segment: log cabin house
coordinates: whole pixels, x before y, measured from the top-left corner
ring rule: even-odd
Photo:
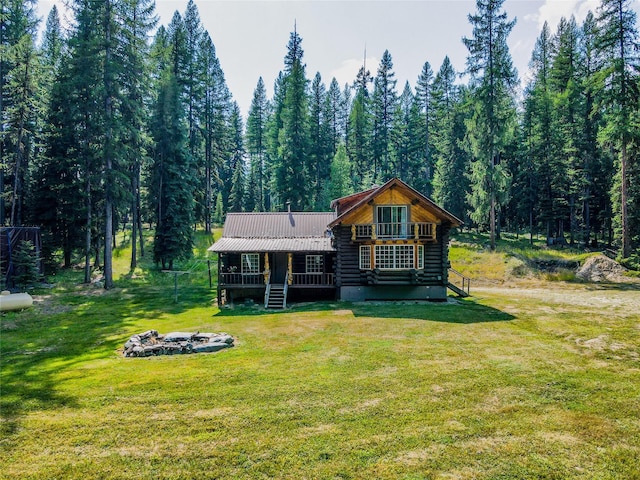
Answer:
[[[332,212],[318,213],[291,212],[247,213],[227,213],[222,237],[208,249],[218,253],[218,304],[248,298],[259,299],[268,308],[284,308],[288,301],[335,299],[350,301],[377,300],[446,300],[448,288],[462,296],[468,296],[468,280],[450,269],[448,257],[449,231],[462,224],[460,220],[400,180],[395,178],[382,185],[335,200],[331,204]],[[450,273],[460,276],[455,284],[450,280]]]

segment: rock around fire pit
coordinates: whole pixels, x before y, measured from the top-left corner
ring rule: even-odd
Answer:
[[[234,344],[234,338],[226,333],[204,333],[174,332],[163,335],[159,334],[157,330],[148,330],[148,331],[131,336],[124,346],[124,357],[146,357],[150,356],[215,352],[223,349],[232,347]]]

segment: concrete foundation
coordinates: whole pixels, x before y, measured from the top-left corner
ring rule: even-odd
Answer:
[[[386,300],[430,300],[439,301],[446,300],[447,296],[447,290],[445,286],[437,286],[385,285],[383,286],[342,286],[340,289],[340,300],[347,301]]]

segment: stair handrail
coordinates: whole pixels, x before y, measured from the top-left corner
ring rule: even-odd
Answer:
[[[462,281],[462,286],[461,290],[465,292],[468,295],[470,295],[470,278],[465,276],[465,275],[458,271],[450,267],[448,269],[449,273],[454,273],[452,274],[459,276]]]
[[[285,278],[285,280],[283,290],[283,308],[286,308],[287,296],[288,288],[289,284],[288,279],[289,281],[289,274],[287,271]]]
[[[266,275],[266,285],[264,301],[265,309],[268,308],[268,305],[271,288],[270,277],[271,279],[271,272],[267,270]]]

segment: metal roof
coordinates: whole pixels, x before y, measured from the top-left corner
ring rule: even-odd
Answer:
[[[291,212],[270,212],[268,213],[228,213],[226,219],[223,230],[223,238],[297,238],[324,237],[328,226],[335,218],[335,214],[331,212],[315,213]]]
[[[277,252],[310,251],[334,251],[328,231],[328,226],[335,218],[335,214],[331,212],[312,213],[300,212],[268,212],[266,213],[228,213],[224,225],[222,238],[209,248],[209,251],[220,252],[256,252],[273,251]]]
[[[211,246],[208,250],[214,252],[242,252],[246,253],[255,252],[331,252],[335,251],[331,244],[331,238],[300,238],[278,239],[264,239],[254,238],[250,239],[240,238],[225,238],[223,237]]]

